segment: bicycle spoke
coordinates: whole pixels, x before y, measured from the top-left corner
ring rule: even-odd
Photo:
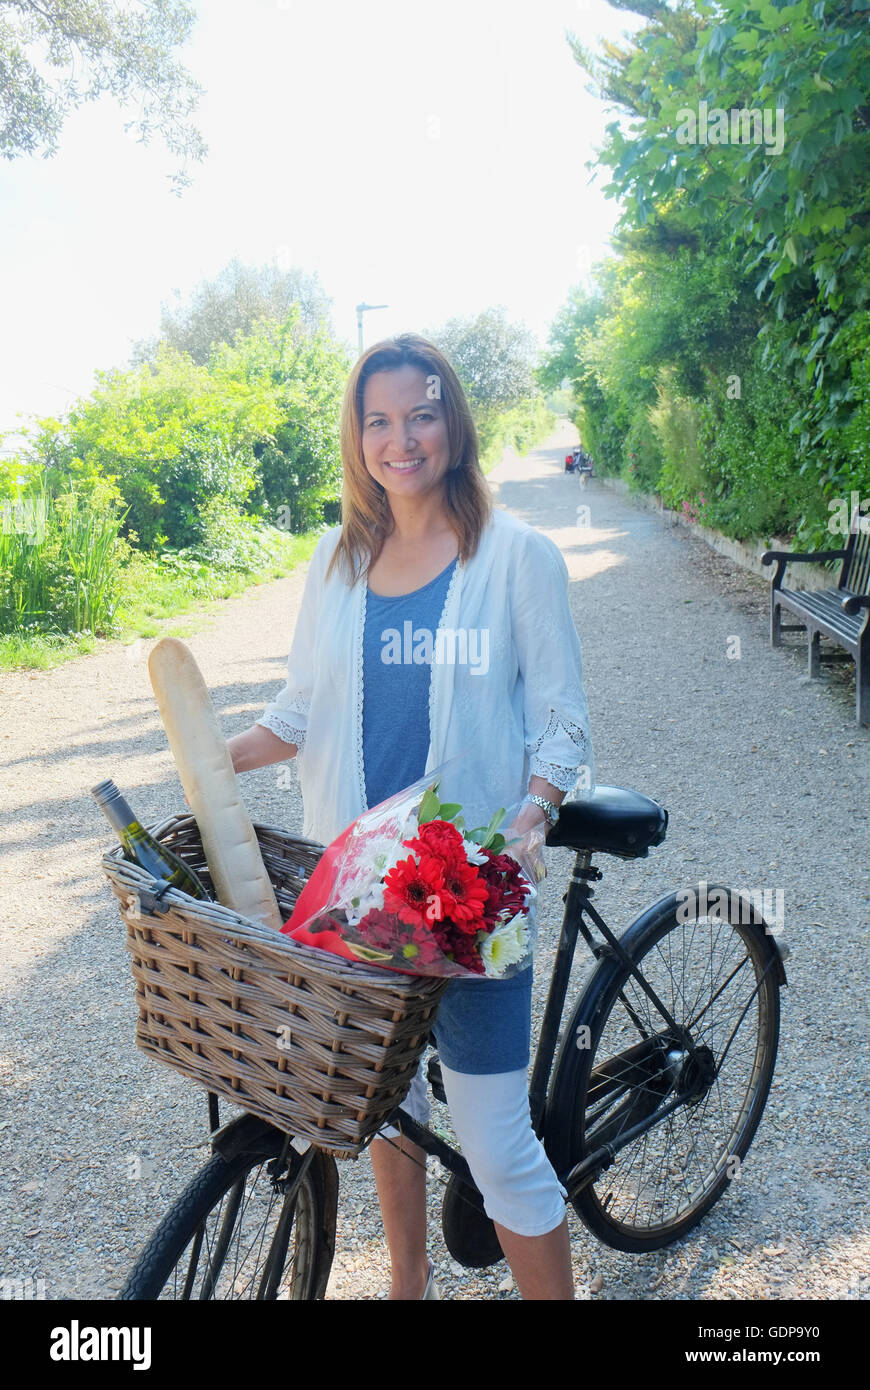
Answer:
[[[176,1299],[258,1299],[264,1297],[280,1297],[284,1290],[293,1299],[299,1265],[307,1269],[310,1235],[305,1219],[302,1237],[287,1254],[294,1235],[299,1236],[299,1186],[281,1195],[274,1188],[264,1162],[250,1169],[221,1198],[204,1222],[198,1227],[186,1251],[173,1270],[172,1279],[161,1296]]]
[[[583,1123],[588,1153],[602,1140],[618,1147],[614,1160],[593,1184],[610,1220],[630,1230],[651,1230],[672,1224],[702,1200],[723,1172],[749,1116],[757,1086],[762,1020],[759,1002],[765,972],[755,967],[749,944],[726,918],[716,915],[673,926],[640,961],[641,972],[691,1043],[689,1048],[675,1039],[646,993],[631,976],[616,993],[589,1069],[589,1090]],[[674,1098],[684,1085],[691,1100],[619,1149],[619,1136],[636,1126],[661,1103]],[[662,1053],[632,1054],[632,1037],[662,1041]]]
[[[249,1289],[252,1300],[254,1287],[258,1276],[261,1272],[262,1251],[268,1234],[268,1225],[275,1203],[276,1194],[270,1183],[268,1190],[268,1205],[266,1211],[254,1219],[257,1223],[248,1237],[247,1248],[242,1252],[241,1244],[244,1215],[248,1212],[258,1185],[253,1183],[245,1195],[246,1199],[242,1218],[237,1225],[236,1248],[236,1257],[233,1269],[232,1287],[238,1296],[243,1297],[247,1295]],[[257,1246],[257,1254],[251,1266],[251,1255]]]

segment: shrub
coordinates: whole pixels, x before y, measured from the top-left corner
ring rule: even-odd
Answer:
[[[663,459],[662,450],[656,433],[649,418],[649,409],[642,405],[635,413],[625,441],[623,473],[632,491],[658,492]]]
[[[699,442],[711,484],[706,519],[725,534],[741,540],[753,537],[765,539],[794,531],[802,514],[819,513],[823,500],[815,470],[799,473],[798,438],[789,432],[787,423],[796,406],[797,390],[781,365],[762,365],[763,342],[753,343],[748,361],[740,377],[740,397],[729,399],[723,383],[712,381],[701,410]]]
[[[657,381],[657,402],[648,412],[649,422],[657,437],[662,456],[662,465],[659,477],[659,490],[667,506],[679,505],[684,499],[694,499],[711,484],[699,450],[700,406],[698,402],[678,393],[674,386],[674,368],[662,368]]]

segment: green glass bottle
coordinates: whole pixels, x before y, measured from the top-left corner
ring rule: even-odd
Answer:
[[[158,842],[140,823],[112,780],[107,779],[91,789],[97,803],[116,832],[128,859],[138,864],[159,882],[168,882],[180,891],[198,899],[212,900],[197,875],[184,861]]]

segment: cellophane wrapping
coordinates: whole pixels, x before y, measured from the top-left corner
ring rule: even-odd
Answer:
[[[519,834],[513,824],[523,802],[495,810],[487,826],[466,827],[460,804],[438,801],[439,768],[424,777],[360,816],[328,847],[282,931],[301,941],[374,966],[410,974],[457,977],[506,978],[526,968],[532,960],[537,929],[538,885],[545,873],[541,849],[546,834],[543,822]]]

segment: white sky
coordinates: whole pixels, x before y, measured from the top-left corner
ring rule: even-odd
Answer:
[[[60,414],[95,386],[93,372],[127,364],[132,341],[157,331],[161,304],[219,272],[234,255],[253,265],[271,261],[316,272],[332,302],[334,329],[355,348],[357,302],[391,306],[366,316],[366,343],[403,329],[420,331],[499,303],[528,324],[543,345],[549,323],[584,269],[605,252],[618,207],[600,193],[609,171],[603,169],[591,186],[586,168],[614,114],[588,94],[564,36],[569,28],[594,48],[598,36],[616,38],[643,22],[598,0],[443,0],[195,0],[199,21],[179,57],[206,90],[194,118],[210,149],[205,162],[191,165],[194,185],[177,198],[164,176],[178,165],[157,136],[145,147],[122,129],[133,113],[105,98],[70,115],[56,155],[0,162],[0,431],[14,431],[22,413]]]

